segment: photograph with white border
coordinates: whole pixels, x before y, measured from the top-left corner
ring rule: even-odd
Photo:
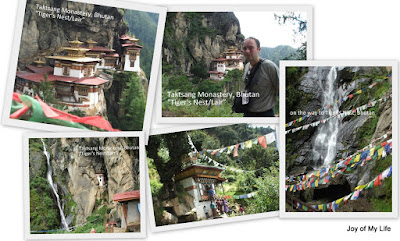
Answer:
[[[280,216],[288,218],[361,218],[394,218],[398,217],[398,88],[398,61],[379,60],[375,61],[327,61],[281,61],[281,70],[280,108],[282,115],[280,121],[281,132],[280,137],[280,147],[282,151],[280,155],[281,164],[280,169]]]
[[[25,238],[30,239],[94,239],[139,238],[146,237],[145,169],[145,152],[143,132],[115,132],[111,133],[97,132],[75,133],[30,133],[24,135],[24,198]]]
[[[279,111],[278,97],[279,87],[279,61],[292,59],[304,60],[313,58],[312,52],[313,10],[311,6],[301,5],[269,5],[247,6],[172,6],[168,8],[162,49],[162,76],[157,90],[156,103],[156,123],[215,123],[219,122],[228,123],[278,123]]]
[[[159,68],[161,47],[167,8],[122,1],[88,0],[63,1],[45,0],[20,0],[19,11],[15,29],[14,42],[10,64],[2,118],[3,124],[49,131],[71,131],[71,128],[100,131],[148,131],[150,127],[156,84]]]
[[[190,126],[152,130],[146,147],[147,161],[147,197],[151,230],[155,232],[241,221],[263,218],[274,217],[278,216],[279,200],[279,157],[276,124],[250,124],[244,123],[233,125],[215,125],[205,124],[196,127]]]

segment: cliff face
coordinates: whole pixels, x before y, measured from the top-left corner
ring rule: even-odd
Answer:
[[[63,204],[65,215],[69,224],[78,225],[86,223],[89,216],[100,207],[105,205],[109,211],[108,219],[118,222],[122,216],[122,210],[112,200],[113,194],[130,191],[139,190],[139,159],[137,150],[125,150],[124,147],[129,146],[138,146],[138,138],[76,138],[72,139],[60,138],[56,139],[48,139],[48,151],[50,154],[50,161],[53,172],[53,181]],[[43,176],[46,172],[46,160],[42,152],[34,152],[30,157],[30,178],[39,175]],[[103,147],[107,150],[113,150],[113,155],[82,155],[82,149],[79,147]],[[106,185],[100,186],[96,173],[103,173],[106,181]]]
[[[168,13],[167,18],[163,46],[163,61],[167,64],[171,64],[177,67],[185,73],[190,73],[192,66],[202,61],[209,67],[212,60],[232,46],[236,46],[239,50],[242,46],[244,38],[240,31],[240,26],[238,20],[233,13],[185,13],[179,12],[177,13]]]
[[[99,45],[113,48],[119,52],[120,48],[118,37],[128,32],[128,26],[124,23],[123,18],[124,13],[116,8],[106,7],[96,5],[73,2],[62,0],[28,0],[26,8],[19,55],[19,60],[18,67],[23,69],[26,64],[30,64],[35,57],[49,55],[61,51],[61,47],[69,46],[68,41],[74,40],[78,31],[80,34],[79,40],[85,41],[91,38]],[[40,9],[40,6],[44,6],[56,8],[64,8],[91,13],[91,17],[85,17],[80,21],[68,21],[50,17],[43,17],[45,13],[49,14],[53,12]],[[93,17],[96,12],[105,15],[113,16],[113,19],[101,18]]]

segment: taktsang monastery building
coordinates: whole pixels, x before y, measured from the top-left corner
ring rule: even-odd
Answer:
[[[210,74],[210,79],[217,80],[219,81],[224,79],[225,75],[231,70],[236,69],[243,70],[244,66],[243,63],[242,52],[236,48],[235,47],[231,47],[221,55],[222,57],[213,60],[211,66],[212,70],[207,72]]]
[[[140,231],[140,190],[132,191],[121,193],[115,193],[112,200],[121,204],[123,210],[119,210],[121,217],[121,227],[127,231],[137,232]]]
[[[120,38],[121,45],[123,49],[123,55],[121,59],[122,65],[124,70],[126,71],[130,71],[139,72],[140,70],[140,51],[142,47],[136,43],[140,39],[136,39],[134,35],[132,37],[127,35],[122,35]]]
[[[140,72],[140,64],[139,59],[141,46],[135,43],[139,40],[134,37],[123,35],[121,39],[123,50],[122,57],[113,49],[101,46],[96,46],[96,42],[91,39],[87,40],[86,45],[77,39],[69,42],[71,46],[63,48],[67,55],[62,55],[46,56],[46,58],[54,61],[54,67],[48,66],[45,61],[41,59],[34,61],[34,64],[26,66],[27,71],[18,71],[16,74],[16,80],[14,90],[16,92],[33,96],[35,95],[33,87],[46,79],[51,82],[55,89],[56,97],[63,104],[75,107],[92,107],[99,102],[99,95],[102,94],[104,86],[109,80],[98,77],[98,69],[107,69],[114,70],[119,66],[125,71],[129,71]]]
[[[205,212],[211,213],[210,207],[211,201],[208,191],[211,187],[215,191],[218,187],[223,193],[223,188],[222,183],[227,179],[222,178],[220,174],[223,170],[222,168],[215,167],[197,164],[193,164],[174,176],[175,182],[179,183],[183,186],[185,191],[194,198],[194,203],[193,203],[196,208],[197,220],[206,219],[206,215]]]

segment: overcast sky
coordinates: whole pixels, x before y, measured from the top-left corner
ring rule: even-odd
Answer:
[[[300,46],[300,42],[294,42],[293,29],[295,29],[299,26],[288,23],[284,25],[279,25],[278,20],[275,20],[274,16],[274,12],[238,12],[234,12],[240,23],[241,32],[246,38],[250,36],[254,37],[259,39],[262,47],[275,47],[279,45],[288,45],[297,48]],[[302,13],[302,18],[306,20],[306,12]],[[286,12],[275,12],[277,15],[281,15]]]

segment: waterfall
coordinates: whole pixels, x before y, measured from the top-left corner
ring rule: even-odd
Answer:
[[[46,146],[42,138],[41,139],[41,140],[43,144],[43,152],[45,155],[47,159],[47,179],[52,190],[56,198],[57,203],[59,210],[61,218],[61,222],[63,229],[69,231],[68,223],[67,223],[63,210],[62,206],[61,208],[60,198],[54,185],[52,177],[52,168],[50,162],[50,154],[51,153],[47,152]]]
[[[337,136],[339,129],[339,118],[331,118],[327,123],[320,125],[313,147],[313,153],[323,160],[323,166],[329,166],[334,160],[336,156],[336,152]],[[324,112],[325,114],[320,117],[325,118],[333,115],[338,113],[339,107],[340,102],[336,103],[336,101],[339,97],[336,86],[337,74],[336,67],[332,67],[326,77],[320,78],[318,83],[320,88],[322,91],[322,107],[325,107]],[[330,105],[330,108],[327,107]]]

